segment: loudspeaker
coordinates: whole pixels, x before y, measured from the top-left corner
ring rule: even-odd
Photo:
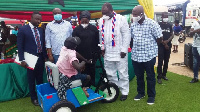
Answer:
[[[193,69],[193,60],[192,47],[192,43],[188,43],[184,45],[184,64],[191,69]]]

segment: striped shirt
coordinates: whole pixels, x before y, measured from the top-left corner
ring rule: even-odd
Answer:
[[[59,55],[62,47],[64,45],[64,41],[69,37],[72,36],[72,32],[73,30],[71,24],[67,21],[63,20],[61,23],[57,23],[54,21],[51,22],[47,24],[45,32],[45,34],[46,48],[51,48],[52,50],[52,54],[57,55]]]
[[[131,37],[133,38],[133,42],[132,53],[131,57],[133,61],[142,62],[146,62],[151,60],[152,59],[157,56],[158,52],[158,48],[157,44],[156,39],[162,37],[162,30],[158,24],[154,21],[152,19],[146,18],[145,19],[142,24],[140,24],[137,22],[132,23],[131,26]]]

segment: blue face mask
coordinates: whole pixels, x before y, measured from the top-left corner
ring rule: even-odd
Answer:
[[[58,21],[62,19],[62,15],[61,14],[58,14],[54,15],[54,20],[57,20]]]

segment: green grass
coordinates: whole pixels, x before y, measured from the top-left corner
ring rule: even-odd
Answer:
[[[94,103],[84,106],[78,108],[77,111],[80,112],[199,112],[200,110],[199,101],[200,103],[200,83],[191,84],[188,82],[192,79],[191,78],[172,73],[169,72],[167,76],[169,79],[169,81],[163,81],[163,85],[156,84],[156,97],[155,104],[153,105],[147,105],[147,96],[143,99],[139,101],[134,101],[133,99],[136,94],[137,94],[136,89],[136,79],[134,78],[130,83],[130,92],[127,100],[122,102],[118,98],[116,102],[110,103],[104,103],[98,102]],[[0,103],[0,112],[42,112],[42,109],[39,107],[33,106],[31,102],[30,101],[30,97],[25,97],[27,98],[23,98],[11,101],[4,102]]]

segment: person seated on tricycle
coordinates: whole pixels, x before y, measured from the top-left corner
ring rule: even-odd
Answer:
[[[86,86],[88,82],[89,82],[91,78],[90,75],[84,74],[79,73],[85,68],[85,64],[87,61],[88,60],[84,61],[83,60],[80,64],[78,59],[80,55],[77,55],[77,53],[75,50],[78,44],[80,44],[80,38],[78,37],[69,37],[65,40],[64,45],[61,49],[60,55],[56,64],[58,67],[60,73],[62,73],[59,78],[58,91],[58,97],[62,100],[66,99],[66,90],[70,88],[70,85],[71,81],[77,80],[80,79],[82,83],[83,90],[87,97],[89,97],[89,93],[88,95]]]

